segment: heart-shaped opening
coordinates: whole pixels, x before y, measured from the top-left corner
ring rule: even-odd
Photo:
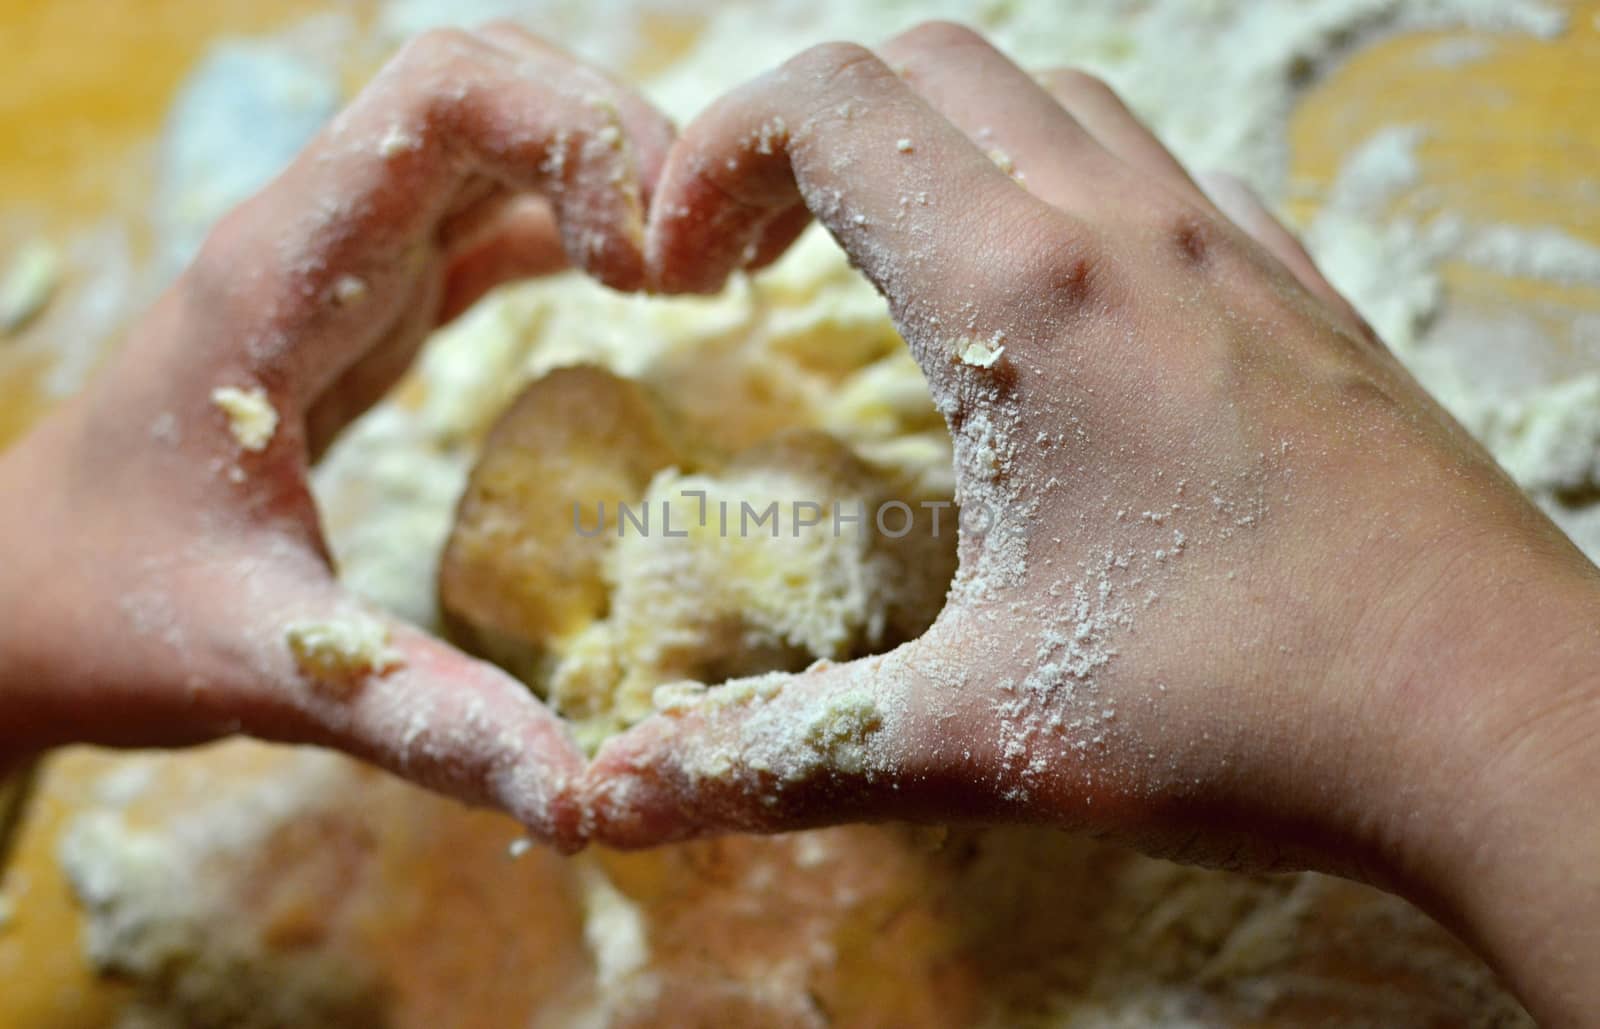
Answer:
[[[514,672],[565,718],[588,749],[652,712],[656,687],[685,680],[707,683],[881,652],[921,634],[938,614],[957,563],[949,434],[880,300],[820,231],[771,271],[712,300],[627,300],[572,282],[561,304],[625,304],[637,329],[676,333],[673,346],[645,340],[625,359],[554,366],[523,386],[483,437],[440,562],[439,602],[447,633],[457,644]],[[555,323],[530,319],[523,360],[536,366],[550,346],[574,350]]]

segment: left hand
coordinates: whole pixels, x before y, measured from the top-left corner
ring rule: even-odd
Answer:
[[[637,96],[516,27],[498,24],[477,32],[438,31],[411,42],[270,187],[229,215],[84,396],[64,407],[0,460],[0,536],[9,552],[0,573],[0,758],[69,740],[118,745],[180,745],[234,733],[334,746],[470,801],[506,808],[542,837],[573,845],[578,819],[569,791],[583,763],[558,720],[510,676],[352,598],[338,584],[307,481],[307,468],[342,428],[390,389],[429,332],[499,282],[577,265],[618,289],[641,284],[643,214],[674,129]],[[254,410],[257,424],[234,423],[219,401],[230,398]]]

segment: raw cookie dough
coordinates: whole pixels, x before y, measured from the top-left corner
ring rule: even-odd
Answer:
[[[949,501],[902,471],[864,461],[849,445],[819,429],[788,429],[729,458],[681,441],[693,432],[682,416],[635,384],[595,368],[559,369],[530,386],[493,430],[464,497],[441,569],[441,603],[457,640],[520,674],[577,727],[589,746],[652,712],[651,694],[660,684],[687,679],[711,683],[767,671],[798,671],[819,658],[840,660],[882,650],[920,634],[938,613],[955,564],[954,518],[947,516],[937,535],[926,510],[915,520],[918,503]],[[885,515],[887,532],[879,530],[878,513],[885,504],[905,505],[914,515],[908,532],[901,514]]]

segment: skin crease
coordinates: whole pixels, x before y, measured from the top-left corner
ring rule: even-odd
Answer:
[[[1209,179],[1203,191],[1103,85],[1070,69],[1030,78],[967,29],[932,23],[872,51],[842,44],[813,49],[709,108],[680,138],[638,98],[511,26],[430,35],[411,45],[273,186],[227,219],[93,387],[2,458],[1,537],[29,542],[0,575],[0,755],[69,740],[171,746],[234,732],[334,746],[469,801],[506,807],[547,840],[639,846],[732,828],[768,831],[862,818],[1039,822],[1115,836],[1181,859],[1241,867],[1314,867],[1362,878],[1414,898],[1478,946],[1546,1025],[1582,1025],[1600,1007],[1598,833],[1570,811],[1600,777],[1592,736],[1600,639],[1600,576],[1393,359],[1287,232],[1236,182]],[[1014,561],[1017,533],[965,533],[952,601],[928,635],[890,655],[795,675],[768,701],[661,714],[612,741],[586,770],[557,720],[508,676],[386,618],[402,666],[335,697],[297,671],[282,641],[286,622],[361,611],[335,582],[304,477],[308,461],[394,382],[427,332],[497,282],[577,264],[616,288],[711,292],[734,270],[775,259],[814,214],[881,291],[953,428],[963,498],[1024,510],[1025,569]],[[771,747],[771,726],[812,725],[863,694],[880,714],[866,759],[841,768]],[[1103,582],[1116,608],[1094,621],[1092,691],[1043,674],[1041,644],[1062,628],[1071,586]],[[221,385],[264,388],[282,419],[265,451],[241,452],[208,396]],[[1019,736],[995,711],[1031,675],[1047,686]],[[1003,341],[1003,361],[981,371],[954,359],[959,342]],[[1038,720],[1103,712],[1099,744]],[[997,474],[984,465],[985,421],[1011,453]],[[366,284],[359,303],[332,298],[343,274]],[[151,428],[170,412],[177,437]]]

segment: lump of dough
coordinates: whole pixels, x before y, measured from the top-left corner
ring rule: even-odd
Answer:
[[[575,726],[578,739],[589,747],[651,712],[654,687],[683,679],[713,683],[764,672],[800,670],[819,658],[842,660],[884,650],[921,633],[937,614],[955,567],[955,520],[948,511],[936,536],[924,510],[912,531],[897,539],[876,530],[878,505],[896,499],[914,509],[929,494],[919,479],[897,468],[865,461],[850,445],[819,429],[786,430],[723,461],[708,452],[684,460],[683,418],[635,385],[603,371],[568,369],[535,382],[494,430],[463,500],[441,572],[441,598],[457,640],[524,678]],[[579,502],[582,533],[573,522],[573,502]]]
[[[904,542],[880,537],[871,524],[878,504],[890,494],[889,484],[842,443],[821,432],[802,429],[746,451],[721,470],[690,474],[668,471],[657,476],[642,498],[652,520],[648,534],[629,527],[617,540],[612,569],[612,611],[557,668],[549,686],[551,702],[569,716],[627,724],[650,713],[653,688],[665,682],[692,680],[710,683],[773,671],[798,671],[819,658],[842,659],[881,650],[921,631],[937,610],[906,594],[909,581]],[[946,583],[953,568],[953,547],[942,562]],[[864,522],[834,521],[835,504],[846,519],[862,514]]]
[[[531,384],[494,425],[462,498],[439,568],[439,598],[448,633],[461,645],[503,666],[528,682],[544,679],[552,642],[575,634],[607,611],[610,601],[601,566],[610,544],[618,502],[638,498],[658,471],[684,461],[655,402],[640,385],[592,366],[560,368]],[[590,537],[574,530],[575,504],[589,531],[599,503],[605,502],[606,530]]]
[[[212,403],[226,414],[228,419],[229,429],[236,442],[246,451],[257,452],[264,450],[274,435],[280,418],[264,390],[258,387],[243,389],[235,387],[219,387],[211,393]]]
[[[317,684],[340,693],[348,693],[366,677],[385,673],[405,664],[403,654],[390,647],[389,629],[382,623],[367,616],[347,616],[323,621],[301,621],[292,623],[285,629],[285,640],[299,668]]]

